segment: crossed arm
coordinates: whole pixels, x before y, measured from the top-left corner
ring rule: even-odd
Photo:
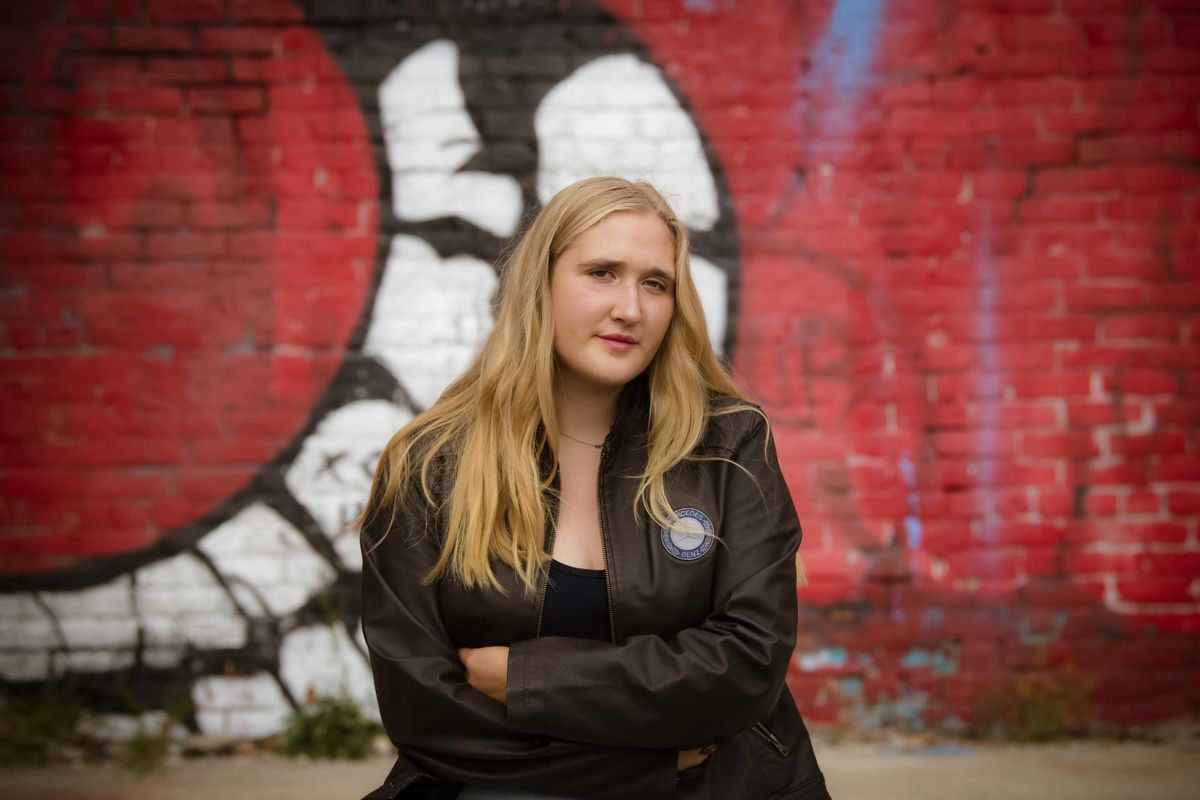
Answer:
[[[670,798],[674,792],[677,751],[664,748],[602,747],[594,744],[533,735],[513,729],[506,718],[504,707],[471,686],[439,617],[435,594],[418,582],[432,562],[426,548],[392,540],[393,533],[371,552],[364,553],[363,625],[383,723],[391,740],[418,766],[444,780],[478,786],[494,786],[604,800],[618,800],[629,797]]]
[[[434,595],[418,582],[436,555],[429,543],[412,545],[390,539],[364,556],[363,622],[385,726],[392,738],[414,761],[446,779],[475,784],[564,792],[584,797],[669,797],[673,793],[678,751],[719,741],[767,715],[781,693],[795,638],[795,553],[802,538],[799,523],[764,424],[757,417],[734,456],[757,480],[730,466],[722,535],[729,548],[720,548],[715,610],[704,622],[668,638],[650,635],[632,636],[618,644],[550,636],[515,643],[509,648],[454,649],[443,627]]]

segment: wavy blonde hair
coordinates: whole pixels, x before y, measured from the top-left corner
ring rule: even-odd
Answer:
[[[530,594],[536,593],[536,577],[551,559],[544,549],[546,497],[558,468],[559,431],[555,400],[556,370],[550,278],[558,258],[586,231],[615,212],[654,212],[668,227],[674,243],[675,308],[661,346],[647,368],[650,403],[647,464],[636,491],[635,507],[645,507],[655,521],[666,526],[672,513],[664,487],[664,475],[682,460],[712,458],[692,455],[711,416],[758,409],[748,403],[714,353],[708,334],[701,302],[690,272],[688,231],[654,186],[617,177],[593,177],[573,183],[556,194],[535,216],[501,262],[501,290],[494,328],[469,368],[446,389],[433,406],[411,420],[389,440],[378,461],[368,505],[350,527],[359,528],[385,508],[392,508],[391,519],[374,546],[392,529],[400,500],[417,498],[443,520],[444,535],[438,560],[424,579],[426,584],[450,576],[466,587],[489,587],[505,593],[492,568],[496,560],[511,567]],[[548,445],[553,457],[549,478],[543,479],[538,454]],[[730,395],[738,401],[715,409],[709,402],[714,395]],[[442,496],[439,500],[431,477],[441,480]]]

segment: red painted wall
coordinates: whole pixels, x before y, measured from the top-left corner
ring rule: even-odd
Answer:
[[[563,2],[521,12],[480,14],[449,5],[259,0],[66,2],[47,13],[9,7],[0,58],[0,305],[2,589],[10,595],[89,587],[200,541],[228,504],[281,492],[278,476],[334,394],[351,384],[385,260],[389,177],[370,98],[391,34],[481,28],[470,69],[502,71],[517,87],[562,79],[555,57],[635,49],[658,65],[704,140],[724,216],[710,247],[730,279],[728,348],[739,380],[768,410],[804,528],[803,624],[791,686],[809,720],[959,727],[977,719],[979,699],[1015,672],[1073,667],[1096,680],[1090,717],[1120,727],[1196,712],[1200,703],[1200,400],[1200,8],[1190,1],[1014,0],[811,2]],[[534,177],[526,164],[509,172],[528,189]],[[516,148],[536,152],[539,142],[515,135]],[[469,250],[481,237],[450,229]]]

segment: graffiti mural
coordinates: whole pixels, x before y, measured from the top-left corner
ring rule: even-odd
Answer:
[[[210,227],[225,233],[226,274],[204,276],[215,303],[259,279],[241,275],[267,265],[277,281],[259,302],[229,310],[238,341],[195,331],[174,344],[144,316],[108,321],[112,345],[132,350],[134,337],[147,341],[146,360],[163,374],[136,373],[122,400],[105,402],[118,375],[101,382],[90,413],[126,412],[131,427],[144,422],[148,404],[175,422],[196,403],[206,424],[141,441],[112,443],[128,451],[97,455],[91,466],[117,476],[155,471],[167,493],[191,480],[204,484],[183,508],[151,506],[155,518],[138,540],[81,524],[68,529],[74,545],[57,559],[38,548],[8,571],[0,613],[5,632],[0,671],[7,682],[40,681],[65,673],[130,676],[140,682],[168,686],[184,675],[203,731],[256,737],[277,730],[289,709],[309,693],[348,691],[374,712],[374,699],[355,611],[360,558],[357,535],[346,527],[361,507],[382,441],[440,395],[490,330],[496,262],[521,220],[563,186],[587,174],[616,173],[647,178],[666,191],[697,238],[694,266],[716,348],[725,351],[731,281],[737,279],[732,219],[722,209],[719,169],[677,89],[635,37],[597,6],[577,13],[560,15],[537,35],[564,37],[602,25],[607,39],[568,58],[547,58],[542,65],[495,55],[490,27],[498,15],[481,13],[464,29],[457,15],[402,36],[397,28],[363,24],[364,41],[347,51],[309,29],[291,29],[296,59],[244,61],[265,73],[294,71],[303,81],[268,90],[272,113],[236,117],[233,129],[199,120],[176,135],[199,149],[218,174],[175,188],[194,230],[197,210],[239,190],[241,197],[213,210],[238,218],[255,206],[274,209],[275,228],[240,219]],[[171,322],[171,299],[151,290],[95,299],[103,307],[80,311],[50,286],[62,316],[81,315],[87,327],[122,304]],[[155,159],[172,146],[114,131],[108,155],[135,153],[168,179],[186,180]],[[171,373],[208,388],[171,409],[171,398],[135,396]],[[147,198],[112,199],[103,239],[124,222],[139,228]],[[107,187],[96,186],[68,210],[83,229]],[[43,475],[30,470],[28,499],[64,500]],[[279,408],[269,439],[237,436],[239,426],[260,437],[258,412]],[[240,177],[219,172],[233,157],[265,166]],[[161,196],[160,179],[138,169],[138,191]],[[289,359],[256,352],[269,343],[297,348]],[[155,458],[149,445],[206,448]],[[339,343],[347,349],[325,362],[311,350]],[[82,358],[37,365],[51,370],[96,362]],[[132,273],[170,268],[111,261]],[[81,446],[99,446],[106,437],[83,431]],[[102,124],[86,116],[68,120],[69,129]],[[74,451],[52,449],[45,457],[69,461]],[[69,157],[84,146],[68,140],[61,143]],[[361,319],[351,332],[356,299],[362,299]],[[35,369],[9,375],[32,382]],[[256,449],[265,463],[247,470]],[[113,526],[137,525],[128,515]]]
[[[1120,20],[1083,8],[1007,14],[883,0],[757,4],[753,15],[728,2],[625,2],[334,4],[242,1],[22,12],[30,30],[0,63],[0,158],[10,177],[0,189],[4,391],[0,678],[16,686],[81,675],[102,708],[116,685],[133,686],[152,703],[189,698],[198,730],[243,736],[268,735],[308,695],[348,692],[374,713],[375,702],[357,619],[359,543],[347,526],[360,510],[382,444],[462,371],[491,327],[499,258],[524,219],[570,181],[601,172],[650,179],[667,193],[693,234],[693,263],[714,345],[769,413],[805,530],[804,618],[790,683],[808,719],[963,728],[976,697],[1007,671],[1107,660],[1096,704],[1117,725],[1162,718],[1200,701],[1177,677],[1198,670],[1190,640],[1200,619],[1195,385],[1196,235],[1187,225],[1200,185],[1195,172],[1197,78],[1181,10]],[[1168,688],[1133,698],[1121,685],[1149,657]],[[1093,60],[1052,61],[1047,52],[1075,47]],[[1084,66],[1119,58],[1128,75]]]

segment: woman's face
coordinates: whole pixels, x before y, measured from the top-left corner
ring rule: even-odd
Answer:
[[[606,391],[620,388],[648,367],[666,334],[674,309],[674,249],[671,234],[665,223],[653,212],[614,212],[582,234],[560,257],[552,271],[550,285],[555,324],[554,347],[564,385],[587,391]]]

